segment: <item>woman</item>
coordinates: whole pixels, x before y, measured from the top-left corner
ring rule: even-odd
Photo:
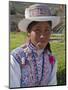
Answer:
[[[56,74],[56,61],[53,55],[52,56],[52,52],[51,50],[49,41],[50,39],[51,32],[54,27],[59,24],[60,20],[60,18],[56,16],[52,16],[50,11],[48,7],[44,4],[34,4],[36,5],[32,5],[28,8],[26,8],[25,13],[25,19],[21,20],[18,25],[19,29],[24,32],[27,32],[28,34],[29,41],[25,44],[17,48],[11,52],[10,59],[11,57],[10,62],[10,88],[20,87],[24,87],[39,86],[56,85],[57,85]]]

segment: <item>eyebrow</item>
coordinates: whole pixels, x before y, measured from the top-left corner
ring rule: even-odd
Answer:
[[[40,25],[35,27],[38,28],[40,29],[41,28]],[[51,28],[48,26],[44,28],[49,29]]]

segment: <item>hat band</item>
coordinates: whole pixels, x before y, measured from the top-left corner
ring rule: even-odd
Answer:
[[[44,8],[37,8],[29,9],[27,8],[25,12],[25,17],[30,17],[43,16],[50,16],[51,14],[49,10]]]

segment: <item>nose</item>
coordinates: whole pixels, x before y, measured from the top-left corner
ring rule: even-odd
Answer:
[[[44,36],[42,35],[40,35],[40,38],[44,38]]]

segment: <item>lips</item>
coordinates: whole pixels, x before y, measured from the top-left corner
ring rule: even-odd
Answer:
[[[46,41],[44,39],[40,39],[39,42],[43,42],[42,43]]]

